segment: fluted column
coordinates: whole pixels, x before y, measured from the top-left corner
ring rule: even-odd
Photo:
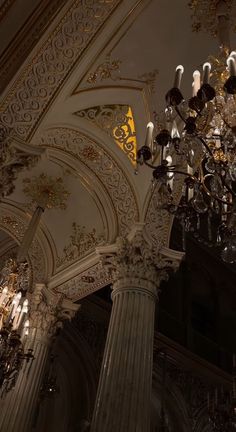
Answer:
[[[45,369],[45,366],[52,337],[61,318],[67,318],[72,316],[78,308],[78,305],[70,305],[68,301],[66,303],[66,313],[64,316],[63,299],[58,296],[52,295],[44,286],[38,284],[30,300],[31,310],[30,318],[31,330],[25,348],[33,348],[34,360],[28,365],[24,365],[20,372],[15,386],[0,403],[0,432],[27,432],[31,430],[33,420],[37,404],[41,384]],[[67,313],[70,308],[70,314]]]
[[[119,240],[115,251],[107,260],[115,274],[115,280],[112,294],[113,304],[100,378],[92,423],[91,432],[148,432],[150,428],[150,418],[153,346],[155,303],[157,297],[158,289],[161,280],[167,277],[167,268],[173,263],[168,263],[158,254],[149,247],[143,237],[142,232],[137,232],[132,239]]]

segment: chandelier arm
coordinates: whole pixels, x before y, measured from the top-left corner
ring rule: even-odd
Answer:
[[[175,110],[182,121],[186,124],[186,120],[185,119],[181,113],[178,107],[176,106],[175,105]]]

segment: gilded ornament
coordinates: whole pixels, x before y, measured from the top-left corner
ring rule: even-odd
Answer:
[[[31,134],[34,127],[38,124],[39,120],[45,111],[58,90],[63,84],[66,78],[70,73],[81,55],[85,52],[90,43],[121,1],[122,0],[96,1],[82,1],[76,0],[69,7],[64,16],[54,30],[42,44],[38,52],[27,66],[23,68],[19,78],[11,89],[3,102],[2,112],[0,118],[4,126],[9,127],[14,127],[15,132],[23,139],[27,139]]]
[[[62,151],[67,154],[71,155],[85,164],[98,179],[105,188],[113,204],[116,214],[119,233],[126,234],[132,224],[139,219],[139,212],[135,194],[125,174],[121,168],[105,149],[98,144],[98,143],[87,136],[75,130],[67,128],[61,128],[57,127],[45,132],[38,140],[37,144],[44,147]],[[89,145],[100,154],[97,164],[83,157],[82,150]]]
[[[99,81],[107,80],[108,79],[115,80],[119,79],[121,61],[119,60],[112,60],[108,57],[106,61],[99,65],[94,72],[92,72],[88,75],[87,82],[90,84],[95,84]]]
[[[94,162],[98,160],[100,156],[99,152],[96,151],[93,147],[88,145],[89,146],[85,146],[80,152],[80,153],[83,158],[92,162]]]
[[[129,158],[132,164],[135,165],[136,163],[136,159],[137,143],[135,126],[134,119],[131,107],[127,105],[100,105],[102,106],[97,106],[78,111],[75,114],[79,117],[92,122],[102,130],[114,139],[116,143],[120,148]]]
[[[31,199],[31,202],[35,203],[42,206],[44,208],[54,208],[66,209],[66,202],[70,194],[64,189],[63,181],[61,177],[53,177],[42,173],[38,176],[35,176],[28,178],[23,179],[24,186],[23,191],[27,197]]]

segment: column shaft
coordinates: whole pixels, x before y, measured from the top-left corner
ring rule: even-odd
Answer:
[[[152,379],[153,333],[154,335],[155,288],[152,283],[146,280],[131,278],[120,279],[114,284],[113,299],[113,305],[109,328],[101,372],[91,432],[116,432],[120,431],[131,432],[147,432],[150,428],[151,385]]]

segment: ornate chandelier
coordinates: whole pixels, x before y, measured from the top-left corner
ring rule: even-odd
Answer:
[[[3,279],[0,286],[0,386],[2,394],[8,392],[14,385],[23,361],[29,362],[33,357],[32,350],[28,348],[26,352],[24,347],[29,331],[28,306],[28,300],[26,296],[28,285],[28,267],[27,263],[22,263],[17,265],[15,260],[9,259],[2,271]]]
[[[137,151],[137,164],[145,164],[153,170],[153,183],[159,190],[159,196],[158,207],[166,210],[179,220],[182,227],[183,239],[183,249],[185,249],[185,234],[191,231],[196,238],[202,238],[209,246],[221,246],[221,256],[224,261],[230,263],[236,263],[236,91],[236,52],[229,52],[225,44],[221,44],[220,55],[216,57],[210,56],[210,62],[204,63],[202,74],[198,71],[193,72],[192,96],[187,103],[180,90],[181,80],[184,70],[183,66],[177,66],[173,87],[166,93],[166,108],[162,127],[153,141],[153,132],[154,126],[151,122],[147,126],[146,143]],[[175,195],[174,183],[180,183],[183,178],[182,197]],[[223,10],[220,17],[227,13]]]
[[[59,177],[55,178],[42,174],[37,177],[31,177],[31,179],[24,179],[24,193],[31,198],[32,203],[36,204],[36,207],[17,254],[16,259],[11,259],[6,262],[4,267],[1,272],[2,279],[0,282],[0,387],[2,395],[11,390],[14,386],[24,361],[29,362],[33,357],[33,350],[26,347],[30,328],[30,297],[27,298],[28,289],[30,284],[30,272],[26,258],[38,226],[42,215],[45,209],[55,208],[66,209],[66,203],[69,194],[64,188],[62,178]]]

